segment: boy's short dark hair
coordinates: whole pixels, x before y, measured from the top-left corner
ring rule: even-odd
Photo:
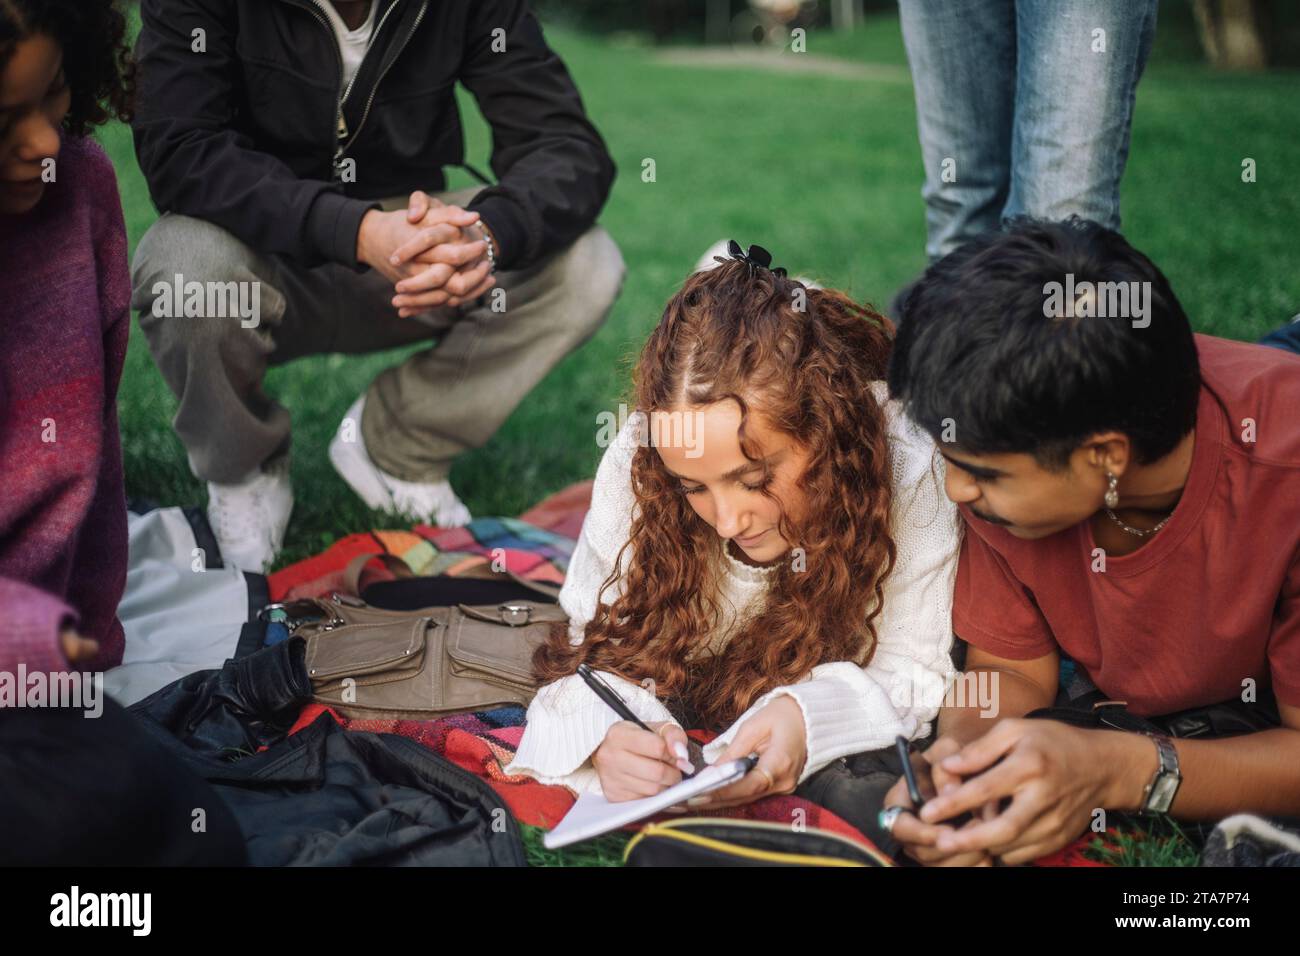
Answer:
[[[934,436],[975,454],[1031,453],[1042,466],[1059,470],[1088,435],[1112,429],[1130,437],[1138,463],[1148,463],[1168,454],[1195,424],[1200,382],[1197,351],[1188,319],[1161,270],[1116,232],[1090,221],[1073,218],[1062,223],[1020,219],[970,242],[931,266],[904,300],[889,372],[889,388],[914,420]],[[1143,299],[1145,316],[1134,317]]]

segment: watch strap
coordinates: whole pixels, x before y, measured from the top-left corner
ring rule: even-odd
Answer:
[[[1144,791],[1140,813],[1146,814],[1168,813],[1182,780],[1177,752],[1171,739],[1164,735],[1148,733],[1147,735],[1156,746],[1159,764],[1156,771]]]

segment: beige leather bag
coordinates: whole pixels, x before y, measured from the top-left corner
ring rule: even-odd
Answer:
[[[545,640],[553,622],[568,620],[561,606],[543,601],[512,600],[496,605],[433,607],[415,611],[389,611],[370,607],[360,600],[335,594],[333,598],[297,601],[283,607],[293,625],[292,635],[306,639],[305,662],[313,688],[313,698],[346,717],[424,719],[507,704],[528,705],[539,686],[532,674],[532,654]]]

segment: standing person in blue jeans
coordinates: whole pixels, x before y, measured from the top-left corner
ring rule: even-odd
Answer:
[[[900,0],[902,31],[913,78],[924,167],[928,258],[934,262],[975,236],[998,227],[1003,219],[1022,214],[1059,221],[1074,213],[1115,230],[1119,225],[1119,184],[1126,162],[1135,94],[1155,33],[1157,0]]]

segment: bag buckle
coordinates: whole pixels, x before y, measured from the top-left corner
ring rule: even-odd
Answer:
[[[282,623],[288,620],[287,608],[290,606],[286,603],[276,602],[263,606],[257,613],[257,619],[264,623],[270,623],[277,619]],[[276,612],[279,612],[278,617]]]
[[[519,603],[507,602],[498,606],[498,613],[503,623],[511,627],[520,627],[525,626],[530,622],[532,610],[530,605]]]
[[[257,613],[258,619],[264,623],[283,623],[291,633],[301,625],[314,619],[321,621],[321,630],[331,630],[345,623],[341,617],[331,612],[326,616],[322,611],[321,605],[310,599],[301,599],[290,602],[276,602],[265,605]],[[315,612],[304,615],[304,611]]]

